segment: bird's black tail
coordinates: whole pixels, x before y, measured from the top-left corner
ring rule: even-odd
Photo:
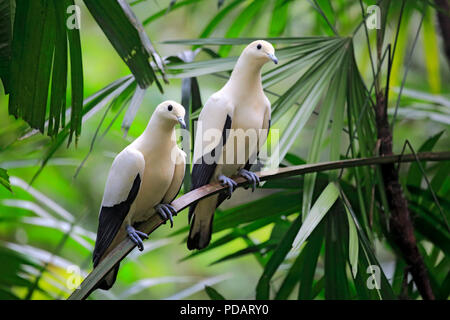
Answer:
[[[104,290],[109,290],[114,284],[116,280],[118,272],[120,265],[120,263],[118,263],[98,284],[96,288]]]
[[[200,249],[207,247],[211,240],[212,228],[213,215],[211,215],[209,221],[205,221],[206,223],[202,220],[199,219],[197,224],[197,219],[194,217],[192,221],[192,225],[189,234],[187,242],[187,246],[189,250]]]
[[[190,210],[190,215],[192,218],[190,230],[187,242],[187,246],[189,250],[198,249],[202,249],[206,247],[210,243],[212,230],[213,218],[215,209],[217,204],[218,197],[217,195],[200,201],[194,206]]]

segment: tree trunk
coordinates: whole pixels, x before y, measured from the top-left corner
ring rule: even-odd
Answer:
[[[419,252],[416,241],[413,224],[410,215],[407,201],[404,196],[398,177],[398,171],[395,166],[394,162],[381,165],[381,170],[390,212],[390,228],[394,241],[402,253],[405,260],[409,267],[410,272],[417,287],[423,299],[434,300],[434,295],[431,288],[430,282],[423,259]],[[382,90],[378,90],[376,97],[376,121],[378,134],[378,138],[380,142],[380,156],[389,156],[393,154],[392,149],[392,136],[387,115],[386,100]]]

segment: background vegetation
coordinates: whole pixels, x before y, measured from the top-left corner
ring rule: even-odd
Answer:
[[[66,285],[73,282],[73,266],[80,266],[83,278],[92,268],[91,257],[97,225],[97,216],[109,167],[115,155],[143,131],[155,106],[165,99],[176,99],[189,109],[189,121],[194,120],[205,100],[223,85],[238,55],[250,38],[271,38],[281,64],[264,68],[263,85],[273,106],[272,127],[281,130],[280,150],[283,166],[389,154],[389,137],[379,133],[385,117],[393,140],[391,152],[401,153],[407,139],[415,151],[448,151],[450,115],[449,37],[445,37],[445,19],[449,19],[448,1],[350,1],[228,0],[128,1],[138,21],[134,21],[125,1],[76,1],[81,8],[81,29],[68,29],[61,22],[71,16],[64,11],[73,0],[0,0],[0,44],[2,91],[0,95],[0,184],[0,247],[0,299],[64,299],[72,292]],[[183,212],[175,220],[174,231],[164,225],[153,233],[143,253],[133,251],[122,263],[117,282],[110,292],[94,291],[90,299],[171,299],[194,298],[357,299],[430,298],[421,281],[428,281],[435,298],[447,299],[450,292],[449,228],[448,223],[450,184],[448,161],[385,167],[363,167],[269,181],[254,193],[240,188],[216,213],[212,243],[206,250],[194,253],[186,251],[187,217]],[[397,172],[414,226],[414,233],[428,279],[418,279],[401,242],[391,219],[401,211],[390,190]],[[368,265],[382,266],[382,289],[369,290],[366,285]],[[381,30],[372,30],[365,27],[368,6],[374,4],[381,6]],[[188,176],[182,193],[190,187]],[[376,111],[387,111],[386,117]]]

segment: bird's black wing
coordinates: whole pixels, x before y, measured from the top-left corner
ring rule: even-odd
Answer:
[[[93,257],[94,269],[105,252],[111,244],[130,209],[131,205],[134,201],[138,193],[141,182],[141,178],[139,174],[137,174],[130,191],[126,200],[111,207],[102,206],[99,217],[99,223]]]
[[[204,157],[203,157],[194,163],[192,171],[192,185],[191,190],[194,190],[200,187],[209,183],[216,168],[217,163],[215,161],[211,164],[205,162]],[[231,129],[232,121],[231,117],[228,114],[222,132],[222,137],[221,142],[211,152],[210,157],[214,158],[218,155],[220,155],[229,135],[229,130]],[[190,222],[196,206],[196,202],[190,206],[188,218]]]

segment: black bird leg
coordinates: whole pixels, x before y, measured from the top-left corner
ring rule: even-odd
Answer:
[[[228,193],[227,191],[228,197],[226,198],[230,199],[232,194],[234,190],[237,186],[237,183],[232,179],[223,175],[219,175],[218,178],[219,181],[222,186],[228,186]]]
[[[258,176],[254,173],[245,169],[241,169],[238,173],[239,175],[243,177],[249,181],[249,183],[252,183],[252,192],[254,192],[257,184],[259,185],[260,184],[260,180]]]
[[[161,215],[161,217],[165,220],[169,219],[171,224],[171,229],[173,226],[173,214],[175,214],[178,212],[177,211],[173,206],[169,204],[164,204],[162,203],[155,206],[155,210]]]
[[[143,242],[141,238],[148,239],[148,235],[143,232],[137,230],[133,227],[129,225],[127,225],[126,230],[130,239],[135,243],[140,251],[143,251],[144,247]]]

